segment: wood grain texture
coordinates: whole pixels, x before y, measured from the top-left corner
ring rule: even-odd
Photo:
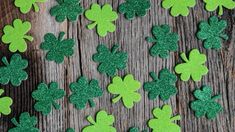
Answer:
[[[89,122],[84,118],[88,115],[94,116],[98,110],[103,109],[116,116],[114,127],[115,126],[118,132],[126,132],[130,126],[137,126],[143,129],[147,128],[147,121],[153,117],[151,112],[154,107],[160,107],[164,104],[171,104],[174,114],[180,114],[182,118],[178,123],[181,127],[183,132],[235,132],[235,11],[225,11],[222,18],[228,21],[228,27],[226,32],[229,36],[229,40],[223,43],[223,47],[220,51],[211,50],[207,50],[202,47],[202,42],[198,40],[195,36],[198,24],[202,20],[206,20],[211,16],[216,14],[216,12],[206,12],[202,0],[197,1],[197,5],[191,10],[189,16],[185,17],[173,17],[169,15],[169,11],[160,7],[161,0],[151,0],[152,4],[151,9],[145,17],[136,19],[129,21],[119,14],[119,19],[116,21],[117,29],[114,33],[110,33],[104,38],[98,37],[95,31],[86,29],[86,25],[90,22],[83,16],[79,17],[78,22],[72,23],[71,22],[57,23],[54,18],[49,15],[49,9],[56,4],[55,0],[50,0],[44,4],[40,4],[40,13],[31,12],[25,15],[21,14],[18,9],[14,6],[12,0],[0,0],[0,28],[3,29],[4,25],[9,24],[16,18],[31,21],[32,25],[32,29],[29,33],[35,38],[33,43],[28,44],[28,50],[22,55],[29,60],[29,66],[27,70],[29,74],[29,79],[23,82],[22,86],[16,87],[8,85],[2,87],[6,90],[5,94],[12,97],[14,102],[12,115],[0,117],[0,132],[5,132],[14,125],[9,120],[14,117],[18,117],[20,113],[26,111],[38,117],[38,126],[42,132],[63,132],[70,127],[79,132]],[[133,73],[138,81],[139,79],[142,83],[151,79],[148,74],[151,71],[158,72],[163,68],[169,68],[172,72],[174,66],[182,61],[179,56],[179,52],[188,52],[193,48],[198,48],[201,52],[206,54],[208,59],[206,64],[209,68],[209,72],[200,82],[196,83],[192,81],[184,82],[177,80],[178,94],[172,97],[169,101],[165,102],[158,100],[151,101],[147,98],[147,94],[141,87],[142,100],[129,110],[123,107],[122,103],[111,104],[110,99],[113,97],[107,92],[106,88],[111,79],[105,75],[101,75],[96,69],[98,65],[90,59],[96,51],[96,46],[101,43],[105,43],[110,47],[116,43],[120,44],[122,50],[128,52],[129,57],[127,70],[117,72],[120,76],[129,73]],[[68,101],[68,97],[71,93],[68,87],[70,83],[76,81],[80,75],[86,76],[90,79],[98,79],[104,91],[104,94],[101,98],[95,99],[97,106],[94,108],[87,108],[83,110],[77,110]],[[168,59],[162,59],[158,57],[150,57],[148,50],[152,44],[145,41],[145,36],[151,36],[151,26],[161,24],[169,24],[180,36],[179,48],[178,52],[172,53]],[[48,83],[52,81],[57,81],[66,92],[66,97],[58,102],[62,105],[62,110],[53,110],[49,116],[43,116],[32,109],[35,102],[31,97],[32,92],[40,82],[44,82]],[[189,107],[189,102],[195,99],[192,94],[196,87],[200,87],[203,85],[210,85],[213,89],[214,94],[222,93],[222,98],[218,102],[224,107],[224,111],[219,114],[215,120],[208,120],[205,118],[196,119],[194,113]],[[75,53],[71,58],[66,58],[63,64],[57,64],[45,60],[45,52],[39,49],[39,45],[43,41],[43,37],[46,33],[50,32],[57,34],[61,31],[65,31],[68,38],[72,38],[76,40]],[[96,2],[100,4],[108,3],[112,5],[115,11],[124,0],[81,0],[81,5],[85,8],[89,8],[91,3]],[[0,57],[6,56],[10,58],[11,54],[8,50],[8,46],[1,42],[0,47]],[[2,35],[2,29],[0,34]]]

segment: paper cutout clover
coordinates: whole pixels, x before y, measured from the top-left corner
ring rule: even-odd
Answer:
[[[222,39],[227,40],[228,38],[228,37],[224,30],[225,30],[227,26],[227,22],[224,20],[220,20],[215,16],[209,18],[209,22],[204,21],[200,22],[199,27],[199,32],[198,30],[197,35],[198,39],[202,40],[205,48],[208,49],[220,49],[221,47],[221,43]]]
[[[10,107],[13,103],[13,101],[11,97],[6,97],[8,96],[2,97],[1,97],[4,92],[4,90],[2,89],[0,89],[0,117],[2,113],[4,115],[9,115],[11,112],[11,108]]]
[[[172,16],[176,17],[180,15],[184,16],[188,16],[189,12],[189,8],[188,10],[189,7],[194,7],[196,4],[196,0],[163,0],[162,3],[162,7],[166,9],[170,9],[171,7],[171,11],[170,12]]]
[[[24,14],[28,13],[31,9],[33,5],[33,7],[35,12],[38,12],[39,10],[38,2],[39,3],[45,2],[48,0],[15,0],[14,5],[15,3],[15,6],[20,8],[20,11]]]
[[[21,55],[16,53],[17,54],[13,54],[10,60],[10,64],[5,56],[4,58],[3,56],[2,61],[5,65],[0,67],[0,83],[4,85],[8,84],[9,82],[14,86],[19,86],[24,79],[25,81],[28,77],[28,76],[27,72],[23,71],[28,67],[28,61],[26,59],[22,59]]]
[[[119,5],[118,9],[120,13],[124,14],[126,19],[130,20],[134,19],[135,16],[139,16],[141,17],[146,15],[148,9],[149,10],[151,6],[151,4],[149,0],[125,0],[127,1]]]
[[[181,58],[186,62],[181,64],[176,65],[175,70],[175,71],[177,74],[181,74],[180,76],[181,80],[186,81],[188,81],[191,75],[193,81],[200,81],[203,75],[206,75],[208,73],[208,69],[204,64],[206,61],[206,55],[204,54],[199,54],[201,53],[197,50],[199,49],[194,49],[190,52],[188,60],[185,54],[186,53],[181,53]]]
[[[87,117],[87,120],[92,124],[90,125],[89,125],[82,129],[82,132],[116,132],[116,129],[112,126],[115,120],[115,117],[112,115],[107,114],[107,112],[102,110],[98,112],[96,116],[96,120],[95,120],[90,116]]]
[[[31,27],[31,23],[27,21],[23,22],[23,21],[19,19],[15,19],[13,23],[13,26],[9,25],[6,25],[3,30],[4,34],[2,37],[2,42],[6,43],[4,44],[9,44],[9,50],[12,52],[16,52],[18,50],[20,52],[25,52],[27,49],[27,45],[26,40],[33,42],[33,37],[28,35],[25,35],[30,31]]]
[[[153,114],[155,118],[149,120],[148,125],[152,130],[153,128],[153,132],[180,132],[181,127],[176,124],[172,122],[174,121],[179,120],[180,120],[180,116],[179,115],[175,116],[172,117],[172,110],[170,106],[168,105],[164,105],[162,109],[158,108],[154,108],[153,113]]]
[[[49,84],[49,88],[45,83],[40,83],[37,88],[37,90],[33,91],[32,96],[36,101],[35,106],[34,104],[34,109],[39,112],[42,112],[43,115],[48,115],[51,111],[51,107],[53,106],[56,110],[60,109],[60,106],[57,102],[56,104],[56,100],[63,98],[65,95],[65,91],[63,89],[59,89],[59,86],[57,82],[53,82]]]
[[[193,111],[195,111],[195,116],[198,118],[204,116],[205,114],[208,119],[212,119],[216,117],[217,114],[223,110],[222,106],[219,103],[215,102],[216,99],[221,98],[221,95],[218,95],[212,96],[212,90],[210,86],[205,86],[201,89],[203,90],[198,89],[194,91],[194,95],[197,100],[191,102],[190,106]]]
[[[117,20],[118,16],[116,12],[112,10],[112,6],[108,4],[105,4],[101,9],[100,5],[96,4],[92,4],[90,9],[85,12],[85,15],[88,20],[92,21],[94,22],[88,25],[87,26],[88,29],[93,29],[96,25],[97,27],[97,32],[99,36],[104,37],[107,35],[107,32],[114,32],[116,30],[116,26],[113,23],[113,21]]]
[[[140,101],[141,99],[141,95],[136,91],[141,88],[141,83],[138,81],[134,79],[133,75],[129,74],[128,75],[127,74],[123,80],[122,79],[122,78],[118,76],[117,76],[112,79],[112,83],[108,85],[108,90],[111,94],[115,94],[119,95],[112,99],[112,102],[115,103],[119,101],[121,98],[123,103],[126,108],[131,108],[135,105],[133,104],[136,103]]]
[[[149,42],[154,43],[154,44],[150,49],[149,51],[151,56],[158,56],[158,55],[162,58],[167,58],[169,55],[169,51],[177,51],[178,49],[178,44],[179,38],[178,34],[170,32],[170,26],[166,25],[161,25],[159,26],[153,26],[152,31],[152,33],[154,37],[146,37],[146,40]]]
[[[47,33],[44,37],[44,39],[45,41],[41,43],[40,48],[43,50],[48,50],[46,57],[47,60],[51,61],[55,61],[57,63],[62,63],[64,61],[64,57],[68,57],[73,55],[74,54],[73,47],[75,43],[76,42],[72,39],[63,39],[63,38],[65,34],[64,32],[60,32],[58,39],[51,33]]]
[[[152,100],[156,99],[157,96],[160,96],[161,99],[165,101],[166,100],[168,100],[171,96],[176,94],[177,92],[177,87],[176,89],[175,84],[177,80],[177,79],[176,75],[172,74],[168,69],[164,69],[159,72],[159,76],[158,78],[154,72],[150,72],[150,76],[153,78],[153,81],[149,82],[145,82],[144,85],[144,90],[148,92],[148,97],[151,101]]]
[[[24,112],[23,114],[22,112],[19,118],[19,123],[16,119],[16,118],[11,119],[11,122],[16,126],[15,128],[11,128],[11,129],[7,131],[9,132],[39,132],[39,129],[35,127],[37,124],[37,118],[34,116],[31,117],[29,113],[28,112]]]
[[[72,128],[68,128],[67,130],[66,128],[66,132],[74,132],[76,131]]]
[[[63,22],[66,18],[70,21],[76,21],[79,15],[81,15],[83,13],[83,9],[80,5],[80,0],[56,0],[58,4],[58,5],[55,6],[50,9],[50,12],[51,16],[55,16],[56,21],[59,22]]]
[[[149,131],[145,130],[140,131],[138,127],[132,127],[127,131],[130,132],[147,132]]]
[[[97,68],[100,73],[105,73],[109,76],[114,76],[116,74],[117,70],[122,70],[126,68],[126,64],[128,59],[128,57],[127,53],[122,51],[118,51],[119,46],[118,45],[114,45],[110,51],[105,45],[101,44],[102,45],[98,45],[97,50],[98,53],[96,53],[92,56],[93,60],[94,61],[99,63],[99,64],[98,68]]]
[[[69,96],[69,99],[70,103],[74,104],[77,109],[84,109],[87,103],[88,102],[91,107],[94,107],[95,105],[93,98],[99,97],[103,95],[103,92],[99,85],[97,80],[92,79],[90,82],[84,77],[80,77],[77,81],[70,84],[70,86],[69,86],[72,93],[73,94]]]
[[[234,9],[235,7],[235,1],[231,0],[202,0],[204,1],[206,5],[205,7],[207,11],[215,11],[218,7],[219,9],[219,15],[223,15],[223,7],[229,9]]]

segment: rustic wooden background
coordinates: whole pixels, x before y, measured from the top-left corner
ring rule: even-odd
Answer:
[[[42,132],[63,132],[69,127],[74,128],[78,132],[89,122],[84,118],[88,115],[94,116],[98,110],[103,109],[116,116],[114,127],[115,126],[118,132],[126,132],[130,126],[137,126],[143,129],[147,128],[147,121],[153,117],[151,112],[154,107],[160,107],[164,104],[171,104],[174,114],[180,114],[182,118],[178,123],[181,127],[183,132],[235,132],[235,31],[235,10],[229,11],[225,10],[222,18],[228,21],[228,27],[226,32],[229,36],[229,40],[223,43],[223,47],[220,51],[211,50],[207,50],[202,47],[202,42],[196,39],[195,35],[198,24],[201,20],[205,20],[217,12],[210,13],[205,10],[202,0],[198,0],[196,6],[190,10],[190,14],[186,17],[173,17],[169,15],[169,11],[161,8],[161,0],[151,0],[152,4],[151,9],[145,17],[136,19],[129,21],[119,14],[119,19],[116,21],[117,29],[114,33],[110,33],[104,38],[98,37],[95,31],[86,29],[86,25],[90,23],[84,16],[80,16],[77,22],[73,23],[69,22],[60,23],[56,22],[54,18],[49,15],[49,9],[56,4],[55,0],[50,0],[44,4],[40,4],[41,9],[39,13],[31,12],[25,15],[21,14],[18,9],[14,6],[12,0],[0,0],[0,35],[2,35],[2,30],[5,24],[11,24],[14,19],[19,18],[32,22],[32,29],[30,33],[35,39],[32,43],[28,43],[28,51],[22,55],[29,60],[29,66],[27,70],[29,74],[29,78],[20,87],[6,86],[2,86],[6,91],[5,95],[11,96],[14,100],[13,111],[11,115],[0,117],[0,132],[5,132],[14,125],[9,120],[14,117],[18,117],[20,113],[26,111],[38,117],[38,126]],[[142,94],[142,100],[129,110],[124,107],[120,101],[116,104],[111,104],[110,99],[113,97],[107,92],[106,87],[110,82],[110,78],[97,72],[97,64],[91,60],[92,54],[96,53],[96,48],[99,43],[105,43],[110,47],[117,42],[121,45],[121,49],[128,52],[129,57],[127,70],[119,71],[118,75],[124,75],[128,73],[134,74],[136,78],[142,82],[142,83],[151,79],[148,74],[151,71],[159,72],[163,68],[168,68],[173,72],[173,68],[177,63],[182,62],[179,56],[180,52],[188,52],[193,48],[197,48],[208,57],[207,65],[209,69],[209,73],[198,83],[191,81],[186,82],[178,81],[177,83],[178,91],[177,95],[172,97],[169,101],[165,102],[158,100],[150,101],[147,97],[147,93],[142,89],[138,91]],[[68,103],[68,97],[71,93],[68,87],[69,83],[76,81],[80,75],[86,76],[90,79],[93,78],[99,80],[105,94],[101,98],[95,99],[97,106],[94,108],[87,108],[83,110],[76,110],[73,105]],[[168,24],[180,35],[179,48],[179,52],[172,53],[168,59],[162,59],[158,57],[150,57],[148,50],[152,44],[145,41],[145,36],[151,36],[151,26],[160,24]],[[208,120],[205,118],[196,119],[194,113],[189,107],[188,103],[194,99],[192,93],[196,88],[206,84],[212,86],[214,94],[222,93],[222,99],[217,101],[224,107],[224,111],[219,114],[215,120]],[[62,105],[62,110],[53,110],[49,116],[43,116],[32,109],[35,102],[31,97],[31,93],[36,88],[39,83],[44,82],[48,83],[52,81],[57,81],[66,92],[66,97],[58,102]],[[43,37],[46,33],[51,32],[57,34],[61,31],[65,31],[68,37],[76,40],[75,53],[72,57],[66,58],[63,64],[58,64],[51,62],[45,60],[45,52],[39,49],[39,45],[43,41]],[[86,8],[89,8],[90,4],[96,2],[100,4],[110,3],[116,11],[118,6],[123,0],[81,0],[81,5]],[[0,57],[6,56],[10,57],[12,53],[8,52],[8,46],[1,43]]]

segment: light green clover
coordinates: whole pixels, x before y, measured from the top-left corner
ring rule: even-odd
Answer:
[[[40,2],[45,2],[48,0],[15,0],[14,5],[15,3],[15,6],[20,8],[20,11],[24,14],[28,13],[31,9],[33,5],[35,12],[38,12],[39,10],[39,6],[36,4]]]
[[[7,97],[1,97],[0,100],[0,117],[2,112],[3,115],[9,115],[11,112],[11,108],[10,107],[13,103],[13,102],[12,98],[5,96]],[[2,89],[0,89],[0,97],[4,92],[4,90]]]
[[[206,7],[205,5],[206,10],[211,11],[213,11],[217,9],[218,7],[219,9],[219,15],[222,15],[223,13],[223,7],[229,9],[234,9],[235,7],[235,1],[231,0],[202,0],[206,3]]]

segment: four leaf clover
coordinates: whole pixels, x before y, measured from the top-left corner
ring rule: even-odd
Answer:
[[[172,117],[172,110],[170,106],[168,105],[164,105],[162,109],[158,108],[156,108],[153,110],[153,114],[155,118],[154,119],[150,119],[148,123],[148,125],[152,130],[153,128],[153,132],[180,132],[180,126],[176,125],[178,124],[173,123],[173,121],[178,120],[180,120],[180,116],[179,115]]]
[[[57,100],[61,98],[65,95],[65,91],[63,89],[59,89],[58,83],[54,82],[53,82],[49,84],[49,89],[48,86],[44,83],[40,83],[37,88],[37,90],[33,91],[32,96],[37,102],[36,103],[34,106],[35,110],[39,112],[42,112],[43,115],[48,115],[51,111],[51,106],[52,106],[56,109],[60,109],[60,105],[55,102]]]
[[[31,23],[27,21],[23,22],[23,21],[19,19],[15,19],[13,23],[13,26],[9,25],[5,26],[3,30],[4,34],[2,37],[2,42],[6,43],[4,44],[9,44],[9,50],[12,52],[16,52],[18,50],[20,52],[25,52],[27,49],[27,42],[26,44],[25,39],[31,41],[33,41],[33,37],[26,35],[26,34],[31,28]]]
[[[209,22],[204,21],[200,22],[199,27],[200,30],[197,32],[197,36],[200,40],[204,41],[204,47],[207,49],[211,49],[209,48],[216,49],[220,49],[221,47],[221,41],[222,39],[227,40],[228,38],[227,34],[224,33],[224,31],[227,26],[227,22],[224,20],[219,20],[216,16],[212,16],[214,17],[209,18]]]
[[[88,20],[93,21],[93,23],[92,23],[87,26],[89,30],[90,29],[93,29],[97,24],[97,32],[99,36],[103,37],[107,35],[107,32],[114,32],[116,30],[116,26],[114,25],[112,21],[115,21],[118,17],[117,13],[114,11],[112,11],[112,6],[108,4],[105,4],[101,9],[100,5],[96,4],[92,4],[90,9],[85,12],[85,15]]]
[[[7,97],[1,97],[0,100],[0,117],[2,113],[4,115],[9,115],[11,112],[11,108],[10,107],[13,103],[13,102],[12,98],[5,96]],[[4,92],[4,90],[2,89],[0,89],[0,97]]]
[[[167,58],[169,55],[169,51],[177,51],[178,47],[179,35],[175,33],[171,33],[170,30],[170,26],[166,25],[162,25],[158,26],[153,26],[152,31],[152,35],[153,33],[154,37],[146,37],[146,39],[148,42],[152,42],[155,43],[149,50],[151,55],[154,56],[158,56],[158,55],[162,58]]]
[[[15,6],[20,8],[20,11],[24,14],[28,13],[31,9],[33,5],[35,12],[38,12],[39,10],[39,6],[36,4],[40,2],[45,2],[48,0],[15,0],[14,5],[15,3]]]
[[[96,120],[94,122],[94,119],[90,116],[87,117],[87,119],[91,124],[92,125],[87,126],[84,128],[83,128],[82,132],[116,132],[116,129],[111,125],[114,123],[115,119],[116,118],[112,115],[108,115],[106,111],[102,110],[98,112],[96,116]]]
[[[206,61],[206,55],[204,54],[199,54],[201,53],[197,50],[199,49],[194,49],[190,52],[188,60],[185,54],[186,53],[181,53],[181,58],[186,62],[181,64],[176,65],[175,70],[176,73],[181,74],[180,78],[184,81],[188,81],[190,77],[191,76],[194,81],[200,81],[203,75],[206,75],[208,73],[208,69],[204,64]]]
[[[112,79],[112,83],[108,85],[108,91],[112,94],[118,94],[118,96],[112,99],[112,102],[115,103],[119,101],[121,98],[123,103],[126,108],[132,108],[134,106],[134,102],[139,102],[141,99],[141,95],[137,92],[136,91],[141,87],[141,83],[138,81],[134,79],[133,75],[129,74],[128,75],[127,74],[123,80],[122,79],[122,78],[118,76],[117,76]]]
[[[45,41],[41,43],[40,48],[44,50],[49,50],[46,56],[46,59],[50,61],[55,61],[57,63],[62,63],[64,60],[64,56],[68,57],[73,55],[74,54],[73,47],[75,43],[73,39],[64,39],[63,41],[63,38],[65,34],[64,32],[60,32],[58,40],[52,33],[47,33],[44,37],[44,39]]]
[[[98,62],[100,63],[97,69],[101,73],[105,73],[109,76],[114,76],[116,73],[118,68],[119,71],[120,70],[125,69],[128,57],[127,53],[122,51],[118,51],[119,46],[118,45],[114,45],[110,51],[105,45],[102,44],[97,47],[97,53],[93,55],[93,61]]]
[[[211,11],[213,11],[217,9],[218,7],[219,9],[219,15],[222,15],[223,13],[223,7],[227,8],[228,9],[234,9],[235,7],[235,2],[232,0],[202,0],[206,3],[206,7],[205,5],[206,10]]]
[[[222,96],[221,95],[217,95],[212,97],[212,91],[211,87],[207,86],[204,86],[201,91],[200,89],[194,91],[194,96],[198,99],[192,102],[191,102],[190,106],[193,111],[195,111],[195,114],[197,118],[204,116],[205,114],[208,119],[212,119],[216,117],[217,113],[219,113],[223,109],[221,105],[218,103],[214,101]]]
[[[126,0],[126,2],[125,2],[121,4],[120,4],[118,8],[120,13],[125,14],[125,18],[129,20],[133,19],[136,16],[145,16],[147,12],[148,8],[149,10],[151,6],[150,3],[150,1],[148,0]]]

